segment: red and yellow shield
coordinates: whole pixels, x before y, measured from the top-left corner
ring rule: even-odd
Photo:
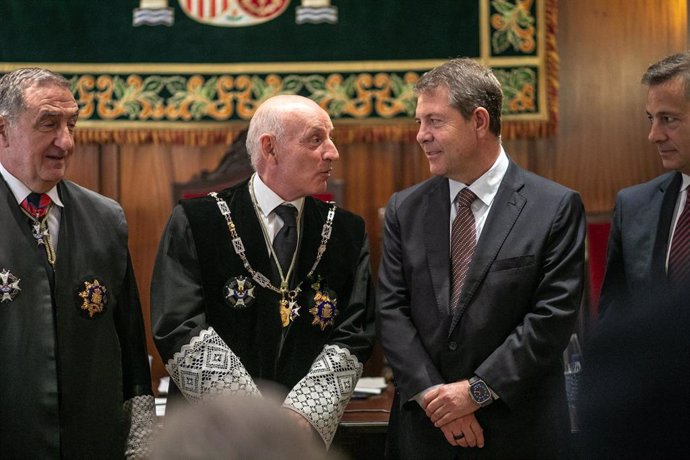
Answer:
[[[239,27],[255,25],[272,20],[281,15],[288,7],[290,0],[179,0],[182,10],[191,18],[198,22],[216,26],[229,27]]]

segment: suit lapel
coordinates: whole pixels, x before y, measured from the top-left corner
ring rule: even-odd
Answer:
[[[653,210],[660,209],[659,220],[654,238],[654,246],[649,262],[645,265],[651,268],[651,273],[654,280],[655,274],[661,276],[661,279],[656,279],[657,282],[665,282],[666,264],[666,258],[668,251],[669,237],[675,206],[682,181],[682,176],[680,173],[672,174],[669,180],[663,182],[660,186],[652,204],[648,209]]]
[[[425,237],[424,241],[433,289],[436,296],[437,308],[444,314],[449,315],[450,279],[450,221],[450,204],[448,178],[439,178],[436,182],[435,186],[424,198],[423,210],[424,214],[423,228]]]
[[[485,223],[472,260],[468,272],[459,303],[459,307],[455,311],[449,332],[449,335],[459,322],[467,307],[474,297],[478,289],[485,278],[500,249],[504,243],[526,203],[526,199],[518,192],[524,184],[520,170],[512,160],[500,185]]]

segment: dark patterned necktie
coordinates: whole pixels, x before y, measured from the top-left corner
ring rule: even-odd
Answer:
[[[476,233],[475,220],[470,206],[478,198],[469,188],[465,188],[457,194],[455,201],[457,208],[457,214],[452,224],[451,245],[451,270],[452,276],[451,299],[451,313],[454,313],[458,306],[461,292],[476,245]]]
[[[684,209],[679,218],[676,225],[670,250],[668,268],[668,277],[671,283],[675,285],[680,285],[683,283],[690,283],[690,199],[686,199]],[[690,198],[690,193],[687,197]]]
[[[22,208],[31,216],[39,220],[46,216],[51,203],[50,197],[46,194],[42,194],[31,192],[21,204]]]
[[[273,248],[282,269],[284,276],[287,276],[292,259],[297,246],[297,234],[296,223],[297,209],[293,206],[288,204],[284,204],[277,207],[274,211],[283,221],[284,225],[276,235],[273,242]]]

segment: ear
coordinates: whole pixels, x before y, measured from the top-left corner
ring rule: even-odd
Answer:
[[[9,128],[9,124],[8,120],[4,117],[0,115],[0,145],[3,147],[8,147],[9,145],[8,132]]]
[[[489,129],[490,121],[490,116],[487,110],[483,107],[479,107],[474,110],[473,115],[475,123],[475,129],[477,132],[478,136],[484,136],[488,133],[490,133],[490,127]]]
[[[262,158],[266,161],[275,161],[275,149],[276,145],[274,136],[270,134],[264,134],[260,136],[261,154]]]

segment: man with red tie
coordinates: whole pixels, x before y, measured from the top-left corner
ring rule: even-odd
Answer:
[[[580,403],[581,430],[580,435],[583,458],[679,458],[687,454],[690,444],[685,427],[690,423],[690,415],[687,409],[690,405],[690,364],[688,360],[690,316],[690,209],[688,193],[690,182],[690,51],[668,56],[649,66],[641,80],[648,88],[645,112],[651,124],[648,139],[656,146],[664,168],[670,171],[647,182],[621,190],[617,195],[608,245],[606,272],[601,294],[599,319],[586,344]],[[638,442],[643,438],[651,442]]]
[[[583,283],[585,220],[583,205],[578,193],[521,169],[508,155],[501,143],[502,90],[493,72],[468,58],[453,59],[424,74],[416,84],[418,140],[427,157],[433,178],[392,195],[386,210],[382,256],[377,291],[377,325],[380,339],[394,377],[396,391],[387,438],[387,457],[392,459],[527,458],[560,458],[567,454],[567,414],[561,356],[571,334],[580,305]]]
[[[153,419],[153,404],[142,314],[127,245],[127,227],[123,211],[116,202],[63,179],[71,158],[78,107],[66,78],[41,68],[24,68],[8,73],[0,79],[0,258],[0,380],[0,458],[116,458],[145,456]]]

